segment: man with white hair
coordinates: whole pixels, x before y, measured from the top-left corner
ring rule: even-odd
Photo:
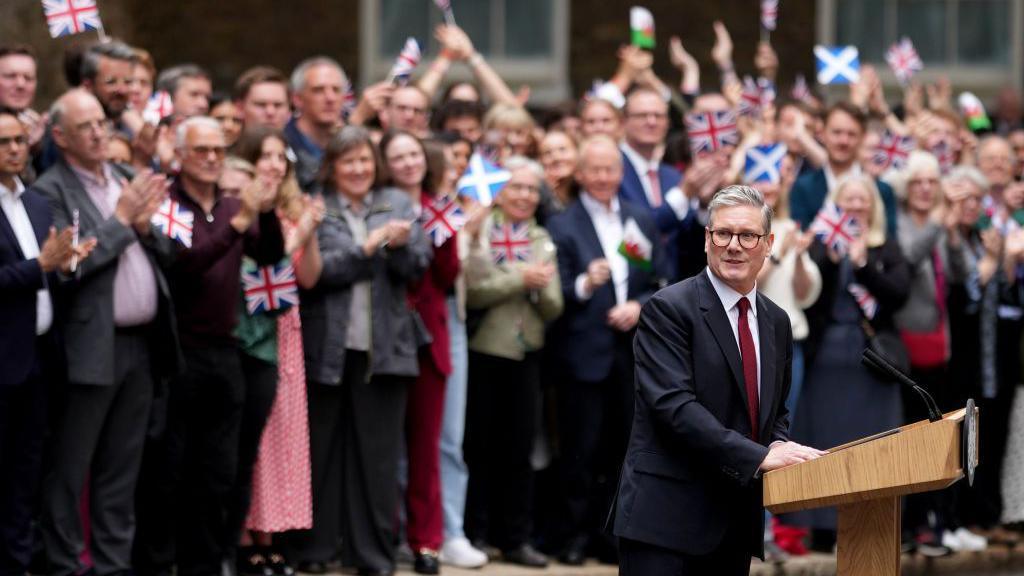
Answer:
[[[95,573],[103,576],[130,570],[134,522],[134,493],[156,381],[177,371],[178,349],[170,292],[162,268],[174,258],[175,242],[155,229],[150,220],[168,193],[165,177],[146,171],[133,178],[130,170],[105,161],[111,126],[98,99],[84,89],[74,89],[61,96],[50,109],[53,140],[62,152],[61,158],[32,188],[50,200],[55,225],[62,230],[77,221],[80,239],[95,238],[98,244],[90,257],[70,273],[75,281],[66,283],[68,308],[62,328],[67,358],[67,381],[59,423],[53,437],[51,467],[44,475],[43,489],[42,532],[49,570],[53,576],[65,576],[82,572],[80,556],[84,548],[79,498],[88,480],[90,496],[91,551]]]
[[[296,112],[285,128],[285,134],[288,144],[296,155],[296,175],[303,190],[310,190],[313,186],[320,169],[323,152],[331,138],[343,125],[342,110],[349,81],[340,65],[334,60],[324,56],[316,56],[301,62],[292,73],[290,81],[292,104]]]

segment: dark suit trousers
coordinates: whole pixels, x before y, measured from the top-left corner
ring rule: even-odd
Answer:
[[[78,558],[84,547],[79,503],[83,489],[88,479],[91,538],[90,549],[96,575],[103,576],[132,568],[131,551],[135,530],[135,491],[154,391],[153,373],[146,329],[117,331],[115,338],[115,382],[111,385],[74,384],[74,373],[65,392],[58,428],[53,439],[51,469],[47,471],[43,485],[42,533],[49,573],[54,576],[66,576],[82,569]]]
[[[338,558],[340,545],[341,558],[345,564],[366,570],[393,572],[395,563],[396,517],[398,502],[398,462],[400,457],[407,395],[412,378],[377,375],[367,380],[368,358],[366,353],[347,350],[341,385],[334,385],[312,382],[308,384],[313,503],[313,529],[297,533],[292,540],[295,560],[324,562]]]
[[[749,574],[751,555],[743,550],[744,546],[736,544],[744,541],[743,536],[727,531],[720,546],[709,554],[704,556],[691,556],[672,550],[624,538],[619,538],[620,576],[745,576]]]
[[[38,483],[42,451],[47,424],[47,399],[51,382],[42,366],[49,366],[49,357],[41,359],[47,345],[42,338],[37,338],[36,365],[25,382],[10,386],[0,386],[0,555],[0,576],[25,576],[30,559],[32,548],[31,521]]]
[[[534,475],[530,458],[535,437],[537,408],[540,398],[540,353],[528,353],[522,362],[474,352],[470,352],[465,449],[465,457],[470,474],[467,493],[466,534],[472,539],[481,538],[507,551],[528,542],[531,528],[531,507]]]
[[[615,358],[610,372],[603,380],[596,382],[580,381],[570,378],[558,390],[560,440],[562,449],[563,489],[568,509],[565,518],[564,535],[569,538],[580,538],[599,533],[603,526],[618,484],[619,474],[629,436],[634,406],[634,381],[632,346],[632,333],[616,335]]]

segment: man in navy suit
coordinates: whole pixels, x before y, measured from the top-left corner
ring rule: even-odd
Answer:
[[[791,380],[792,336],[789,318],[783,310],[755,291],[757,275],[772,250],[771,211],[757,190],[744,186],[730,186],[718,192],[709,205],[709,219],[704,238],[709,263],[704,272],[656,293],[643,308],[635,338],[636,374],[634,418],[614,513],[614,534],[620,537],[620,567],[622,576],[644,576],[706,574],[747,575],[752,555],[763,557],[763,519],[761,473],[821,456],[822,452],[787,441],[789,420],[785,404]]]
[[[868,121],[863,112],[848,102],[838,102],[827,109],[823,134],[823,143],[828,155],[828,161],[823,167],[800,176],[793,185],[790,195],[790,217],[805,229],[810,225],[839,180],[848,175],[861,174],[861,167],[858,160]],[[896,237],[896,200],[892,188],[884,182],[876,180],[884,204],[888,236]]]
[[[615,479],[625,446],[631,417],[632,357],[632,335],[643,304],[665,279],[665,260],[657,229],[646,210],[621,199],[617,194],[622,176],[622,158],[615,141],[606,136],[595,136],[581,144],[577,179],[582,188],[579,201],[551,221],[550,230],[556,244],[565,305],[566,336],[563,350],[569,376],[558,392],[565,493],[568,509],[565,515],[567,545],[560,558],[565,563],[582,564],[589,534],[596,531],[614,490],[611,481],[604,492],[594,485],[598,476]]]
[[[69,228],[58,234],[53,227],[48,202],[38,194],[27,190],[18,175],[25,169],[29,155],[29,134],[13,110],[0,109],[0,319],[0,419],[0,576],[24,576],[31,554],[30,522],[46,424],[46,401],[48,389],[60,373],[53,368],[59,363],[58,347],[54,333],[54,304],[50,289],[56,282],[55,271],[69,268],[73,254],[83,258],[87,253],[85,245],[79,250],[72,246],[73,233]]]

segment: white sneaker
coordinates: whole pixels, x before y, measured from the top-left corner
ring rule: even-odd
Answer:
[[[947,547],[956,552],[965,551],[965,543],[962,541],[957,533],[952,531],[947,530],[943,532],[941,540],[942,545]]]
[[[985,537],[978,535],[963,527],[959,527],[955,532],[955,534],[963,546],[963,550],[972,551],[982,551],[986,549],[988,545],[988,541]]]
[[[473,547],[466,537],[459,537],[447,540],[441,548],[439,558],[441,563],[461,568],[480,568],[488,563],[488,557],[484,552]]]

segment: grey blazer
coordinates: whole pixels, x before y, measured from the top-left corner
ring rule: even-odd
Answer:
[[[169,288],[162,270],[171,264],[177,252],[177,242],[155,230],[147,236],[138,236],[134,229],[122,225],[114,216],[104,219],[67,163],[62,158],[31,187],[49,200],[53,213],[54,224],[59,230],[71,225],[73,210],[79,210],[80,237],[96,237],[98,245],[79,268],[80,272],[70,278],[64,277],[60,290],[62,303],[68,307],[64,328],[69,380],[75,383],[102,385],[113,385],[115,376],[114,284],[119,256],[136,240],[142,244],[154,271],[158,290],[158,310],[150,348],[156,377],[172,377],[183,364],[178,345],[177,330]],[[132,178],[132,172],[128,168],[113,165],[115,177]]]
[[[418,376],[417,341],[414,314],[407,301],[407,286],[423,274],[430,261],[432,249],[422,228],[415,222],[407,245],[399,248],[385,248],[367,258],[342,214],[342,207],[337,192],[325,191],[326,217],[317,230],[323,267],[319,281],[313,289],[302,292],[300,309],[307,378],[318,383],[340,385],[343,372],[352,288],[356,282],[371,280],[371,335],[370,368],[372,374]],[[415,217],[410,199],[405,193],[393,188],[375,189],[367,220],[367,231],[381,227],[392,219],[412,221]]]
[[[902,209],[899,215],[898,231],[899,243],[912,272],[911,284],[908,299],[904,305],[896,314],[894,318],[898,328],[916,332],[928,332],[934,330],[939,320],[939,315],[936,300],[932,251],[937,249],[943,266],[947,286],[963,282],[967,275],[962,247],[954,248],[949,246],[947,235],[941,226],[930,222],[919,228]]]

